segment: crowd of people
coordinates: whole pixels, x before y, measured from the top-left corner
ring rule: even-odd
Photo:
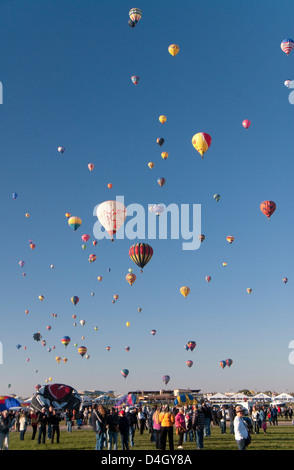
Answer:
[[[9,432],[13,430],[19,432],[20,440],[24,440],[26,432],[29,426],[33,429],[29,439],[37,439],[38,444],[44,444],[47,440],[52,443],[60,443],[60,422],[62,421],[68,433],[72,432],[74,422],[78,429],[88,425],[96,434],[95,450],[118,450],[118,445],[123,451],[135,446],[135,431],[141,435],[145,432],[149,432],[150,440],[157,450],[165,451],[168,444],[169,450],[173,451],[175,447],[182,449],[185,442],[191,442],[195,441],[197,449],[202,449],[204,445],[204,437],[210,437],[212,427],[219,427],[222,434],[229,432],[234,435],[238,449],[244,450],[249,444],[251,434],[262,432],[266,434],[268,426],[278,426],[278,418],[282,417],[286,420],[292,420],[293,412],[291,407],[280,408],[275,406],[261,405],[256,404],[248,410],[241,406],[228,405],[214,406],[202,399],[198,404],[180,407],[172,407],[166,404],[149,406],[132,406],[108,407],[96,404],[78,411],[65,409],[62,413],[50,407],[37,412],[24,409],[13,411],[6,410],[0,413],[0,450],[9,448]]]

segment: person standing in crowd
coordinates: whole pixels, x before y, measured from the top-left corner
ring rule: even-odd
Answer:
[[[247,440],[249,435],[247,427],[243,419],[243,407],[238,405],[236,408],[236,416],[234,420],[234,430],[235,438],[238,448],[238,450],[245,450],[247,445]]]
[[[96,416],[96,435],[97,441],[96,446],[96,450],[103,450],[104,443],[106,430],[106,420],[107,412],[106,408],[102,405],[99,405],[97,410],[95,410]]]
[[[51,442],[53,445],[55,434],[56,436],[56,442],[59,443],[60,441],[60,424],[61,418],[59,414],[57,414],[56,410],[53,410],[52,412],[51,419],[50,417],[52,427],[51,432]]]
[[[176,433],[178,436],[178,447],[179,449],[183,449],[183,440],[184,434],[186,431],[186,425],[185,421],[184,408],[180,408],[178,412],[175,417],[175,421]]]
[[[53,407],[51,405],[48,410],[48,415],[47,413],[48,420],[47,437],[47,439],[51,440],[52,434],[52,424],[51,419],[53,411]]]
[[[252,410],[251,416],[252,416],[253,425],[255,434],[258,434],[259,432],[259,426],[260,422],[259,415],[258,407],[254,404]]]
[[[77,413],[76,417],[77,421],[77,429],[81,429],[82,425],[83,425],[83,421],[84,415],[82,410],[79,410]]]
[[[128,406],[125,411],[126,411],[125,415],[128,421],[129,425],[129,432],[130,446],[133,447],[135,446],[134,441],[135,431],[136,427],[136,423],[137,419],[135,414],[134,413],[132,408],[131,410]]]
[[[9,448],[9,433],[11,428],[13,424],[12,420],[9,414],[8,410],[4,410],[1,415],[1,412],[0,415],[0,450],[8,450]]]
[[[26,414],[24,410],[23,409],[20,413],[19,422],[20,440],[24,440],[24,438],[28,423],[28,420]]]
[[[157,407],[153,414],[152,418],[153,422],[153,430],[155,439],[155,443],[156,449],[161,449],[161,425],[159,417],[160,413],[159,409]]]
[[[175,417],[173,413],[169,410],[169,406],[165,404],[162,411],[159,416],[160,421],[161,425],[161,448],[164,452],[165,451],[167,438],[168,436],[169,446],[169,450],[173,451],[174,449],[173,432],[173,428],[175,421]]]
[[[229,407],[229,411],[230,427],[230,433],[233,434],[234,434],[234,421],[236,414],[235,410],[232,404]]]
[[[108,444],[108,450],[117,450],[117,444],[119,428],[119,422],[118,415],[115,408],[113,407],[107,415],[106,418],[106,429]]]
[[[41,439],[42,441],[42,443],[45,444],[46,434],[46,429],[48,420],[45,408],[44,406],[39,414],[38,412],[38,444],[41,444]]]
[[[31,411],[30,416],[30,421],[32,428],[32,438],[30,439],[34,440],[36,435],[38,423],[38,417],[35,411]]]
[[[205,416],[201,404],[199,408],[195,405],[193,406],[192,423],[192,427],[195,433],[195,437],[196,443],[198,449],[203,449],[204,447],[204,436]]]
[[[185,415],[186,433],[185,431],[183,442],[187,442],[189,436],[189,442],[193,442],[193,438],[192,419],[192,412],[188,409],[186,409]]]
[[[271,410],[271,416],[272,424],[274,425],[278,425],[278,413],[277,409],[275,405],[274,404]]]
[[[121,437],[121,440],[122,450],[126,450],[129,451],[129,423],[125,415],[125,411],[121,410],[119,414],[119,429]]]
[[[259,414],[260,425],[264,432],[265,435],[267,427],[266,422],[266,414],[264,406],[261,406],[261,408]]]
[[[65,419],[67,428],[67,432],[70,433],[72,432],[72,421],[73,417],[72,412],[68,409],[66,409],[65,414]]]
[[[220,412],[220,424],[221,434],[226,434],[226,410],[225,405],[222,405]]]
[[[212,415],[211,408],[209,404],[204,402],[204,399],[201,403],[205,418],[204,437],[210,437],[211,435],[211,427]]]
[[[142,435],[145,427],[146,421],[146,417],[147,419],[146,413],[141,409],[143,408],[139,407],[138,416],[139,427],[140,435]]]

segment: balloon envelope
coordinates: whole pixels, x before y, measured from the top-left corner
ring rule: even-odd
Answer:
[[[263,201],[260,205],[260,209],[266,216],[269,219],[273,213],[274,213],[276,209],[276,205],[275,202],[268,200],[267,201]]]
[[[196,134],[195,134],[192,139],[192,144],[196,150],[200,153],[201,157],[202,158],[210,146],[212,140],[210,135],[206,133],[201,132]]]
[[[286,53],[288,56],[294,47],[294,40],[289,38],[286,39],[284,39],[281,43],[281,47],[282,51]]]
[[[97,216],[101,224],[113,239],[113,235],[117,232],[124,222],[127,215],[127,211],[125,206],[119,201],[110,200],[102,203],[98,206],[97,211]]]
[[[176,56],[178,54],[179,50],[179,46],[175,44],[171,44],[168,48],[168,52],[173,56]]]
[[[134,261],[136,265],[143,269],[153,256],[153,250],[151,246],[145,243],[138,243],[136,244],[131,246],[129,250],[129,254],[130,258]]]

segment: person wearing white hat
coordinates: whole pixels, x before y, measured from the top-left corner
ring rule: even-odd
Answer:
[[[235,439],[239,450],[245,450],[247,445],[247,440],[249,436],[249,434],[245,423],[243,419],[243,415],[244,411],[243,407],[238,405],[236,408],[236,416],[234,419],[234,429]]]

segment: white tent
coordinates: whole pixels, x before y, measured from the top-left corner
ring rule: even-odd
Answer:
[[[278,401],[280,402],[283,401],[293,402],[294,401],[294,397],[286,393],[282,393],[274,397],[273,402]]]
[[[242,393],[238,393],[234,394],[232,397],[231,395],[231,399],[235,401],[244,400],[248,400],[249,398],[249,397]]]
[[[217,393],[208,398],[209,401],[217,401],[224,400],[228,401],[228,397],[225,395],[221,393]]]
[[[252,397],[252,400],[263,401],[271,401],[271,397],[263,393],[260,393]]]

